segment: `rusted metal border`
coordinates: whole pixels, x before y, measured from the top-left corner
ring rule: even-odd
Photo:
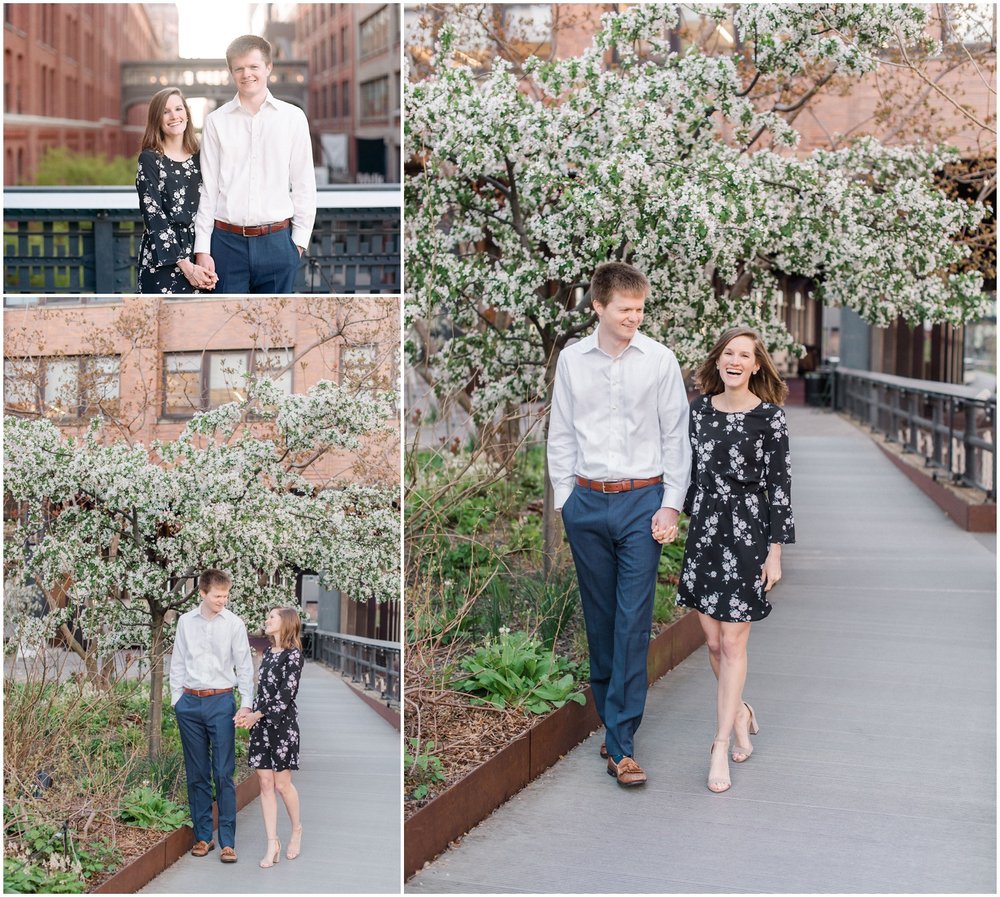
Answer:
[[[413,814],[404,824],[404,877],[408,878],[445,849],[453,841],[467,832],[593,732],[601,726],[589,687],[585,691],[586,705],[569,703],[542,719],[527,732]],[[690,611],[668,626],[650,643],[647,663],[650,684],[675,667],[705,641],[696,613]]]
[[[340,674],[342,679],[352,692],[369,706],[373,710],[386,721],[397,731],[401,731],[401,720],[400,713],[387,705],[358,688],[344,675]]]
[[[997,507],[994,502],[986,501],[975,503],[964,500],[922,470],[907,463],[878,442],[873,440],[884,455],[925,494],[930,498],[960,527],[968,532],[997,532]]]
[[[124,867],[90,893],[111,893],[126,894],[135,893],[186,853],[194,843],[193,830],[188,826],[183,826],[166,836],[141,856]],[[242,809],[258,797],[260,792],[259,779],[256,774],[252,774],[236,785],[237,812]],[[217,825],[217,806],[213,804],[213,818]]]

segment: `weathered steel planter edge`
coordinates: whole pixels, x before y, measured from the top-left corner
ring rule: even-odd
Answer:
[[[585,689],[586,705],[569,703],[540,720],[531,729],[414,813],[404,824],[404,877],[409,878],[456,839],[462,836],[601,726],[589,686]],[[650,684],[675,667],[705,641],[696,613],[690,611],[669,625],[650,643],[647,664]]]
[[[89,893],[135,893],[186,853],[194,843],[193,830],[188,826],[183,826],[164,837],[141,856],[124,867]],[[248,777],[236,785],[237,810],[241,810],[260,795],[259,777],[253,771]],[[217,807],[213,804],[213,817],[217,825]]]

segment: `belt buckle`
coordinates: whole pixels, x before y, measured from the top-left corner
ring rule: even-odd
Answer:
[[[614,494],[612,493],[608,493],[607,487],[608,483],[604,481],[601,481],[601,490],[602,494]]]
[[[247,226],[243,225],[239,227],[241,227],[241,235],[245,238],[247,238],[254,235],[247,233]],[[252,228],[256,226],[250,226]]]

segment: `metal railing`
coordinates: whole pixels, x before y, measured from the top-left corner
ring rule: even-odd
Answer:
[[[398,706],[400,701],[400,679],[401,643],[384,641],[317,630],[312,630],[310,642],[310,656],[340,672],[365,688],[379,693],[383,699]]]
[[[4,294],[135,293],[136,257],[143,228],[136,191],[129,186],[4,188]],[[294,287],[296,293],[399,293],[401,286],[400,247],[401,191],[399,185],[375,185],[363,188],[335,185],[318,188],[317,216],[308,251],[303,256]]]
[[[846,412],[885,437],[887,441],[898,443],[904,452],[922,456],[927,467],[933,470],[935,479],[946,479],[956,484],[981,490],[988,500],[996,500],[996,395],[961,386],[842,368],[835,370],[834,409]]]

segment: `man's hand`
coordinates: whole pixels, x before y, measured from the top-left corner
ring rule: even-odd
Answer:
[[[651,522],[652,535],[653,539],[661,544],[674,542],[678,534],[677,522],[679,517],[679,510],[662,506],[654,515]]]
[[[195,263],[215,275],[216,269],[214,260],[210,254],[201,252],[195,254]]]
[[[241,707],[236,713],[233,720],[237,727],[249,728],[248,722],[248,718],[252,716],[252,711],[247,707]]]

